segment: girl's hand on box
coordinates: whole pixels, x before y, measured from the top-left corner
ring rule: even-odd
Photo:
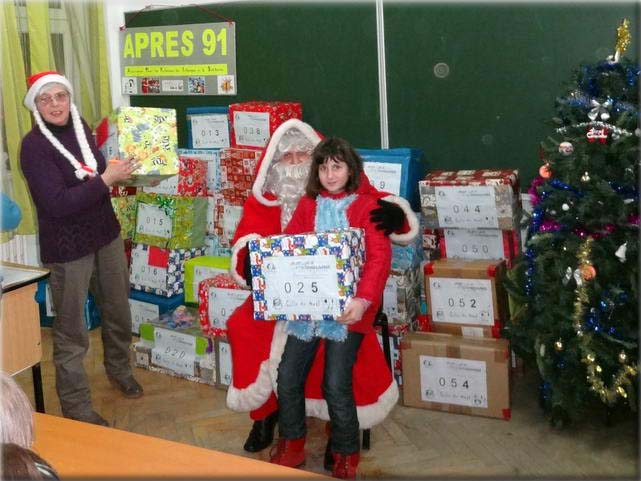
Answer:
[[[370,302],[364,299],[358,298],[351,298],[347,304],[344,311],[342,315],[335,319],[340,323],[347,325],[353,324],[361,320],[365,312],[369,306]]]

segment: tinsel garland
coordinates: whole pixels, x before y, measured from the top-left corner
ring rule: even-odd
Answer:
[[[589,303],[588,283],[594,276],[584,274],[582,282],[578,282],[575,291],[574,313],[572,317],[574,330],[580,341],[579,345],[582,355],[582,360],[587,366],[587,381],[590,385],[592,390],[596,392],[604,403],[611,405],[617,402],[619,397],[624,399],[633,394],[633,388],[632,379],[637,375],[637,367],[624,362],[629,358],[623,349],[619,355],[619,361],[623,366],[614,374],[611,387],[607,387],[601,376],[602,369],[594,352],[590,347],[594,334],[593,332],[586,333],[583,329],[583,321],[585,306]],[[577,252],[578,268],[583,274],[594,270],[591,261],[592,244],[594,239],[588,236]]]

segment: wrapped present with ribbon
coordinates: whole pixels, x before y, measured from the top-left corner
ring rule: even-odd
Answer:
[[[294,118],[302,120],[302,104],[298,102],[278,101],[250,101],[248,102],[229,104],[230,136],[231,147],[261,149],[266,147],[274,131],[286,120]]]
[[[137,162],[141,165],[132,176],[132,180],[125,183],[129,185],[144,186],[158,182],[175,175],[179,173],[179,166],[177,150],[177,134],[176,113],[175,109],[144,107],[120,107],[107,117],[102,120],[96,129],[96,144],[106,159],[118,158]]]
[[[205,335],[213,337],[221,337],[226,336],[227,330],[227,321],[230,316],[251,294],[249,290],[240,288],[228,272],[224,274],[219,274],[201,281],[198,288],[199,310],[199,314],[201,329]]]
[[[207,210],[208,202],[207,197],[184,197],[138,192],[136,196],[136,221],[133,238],[135,243],[142,243],[165,248],[178,249],[200,248],[205,245]]]
[[[301,331],[293,334],[303,338],[313,335],[340,340],[346,336],[345,326],[334,321],[345,309],[345,303],[353,296],[364,260],[364,235],[362,230],[351,228],[325,232],[293,235],[277,235],[249,241],[249,246],[252,277],[252,293],[254,304],[254,319],[262,320],[312,321],[308,323],[288,323],[288,328],[300,327]]]
[[[208,254],[190,259],[186,261],[184,266],[185,280],[185,302],[192,304],[199,303],[198,291],[199,285],[203,280],[214,277],[220,274],[228,273],[231,265],[231,258],[228,256],[212,256]]]
[[[425,227],[431,229],[443,228],[490,229],[513,230],[518,229],[521,212],[521,203],[518,171],[514,169],[503,169],[497,170],[479,169],[475,170],[443,171],[439,170],[430,172],[419,184],[421,208],[425,221]]]
[[[179,306],[163,315],[158,319],[150,322],[140,323],[140,340],[132,345],[135,356],[136,365],[150,370],[207,384],[214,385],[216,381],[215,354],[213,342],[201,334],[197,324],[198,313],[196,309],[183,306]]]
[[[135,244],[132,249],[132,256],[130,270],[130,282],[133,289],[151,293],[166,297],[170,297],[184,292],[184,264],[186,260],[204,255],[204,248],[180,249],[167,249],[141,244]]]
[[[127,196],[123,197],[111,197],[111,203],[121,228],[120,234],[123,239],[131,239],[133,236],[135,226],[136,214],[136,200],[135,196]]]
[[[191,156],[179,155],[179,173],[160,182],[158,185],[143,187],[144,192],[168,195],[191,197],[206,196],[208,191],[207,186],[208,165],[206,161]]]

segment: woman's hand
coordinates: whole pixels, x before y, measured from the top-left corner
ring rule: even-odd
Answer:
[[[358,298],[351,298],[347,304],[344,311],[342,315],[336,318],[339,323],[347,325],[353,324],[361,320],[370,303],[367,300]]]
[[[133,160],[124,160],[116,158],[113,158],[108,161],[106,169],[101,176],[104,183],[109,187],[118,183],[130,180],[132,173],[139,168],[141,164]]]

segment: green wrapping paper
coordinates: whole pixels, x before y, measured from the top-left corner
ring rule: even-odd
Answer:
[[[136,195],[136,222],[133,237],[134,242],[163,248],[178,249],[201,248],[205,243],[207,211],[207,197],[185,197],[139,192]]]
[[[124,239],[132,239],[135,230],[136,212],[136,196],[125,196],[123,197],[112,197],[111,202],[115,213],[121,227],[121,237]]]

